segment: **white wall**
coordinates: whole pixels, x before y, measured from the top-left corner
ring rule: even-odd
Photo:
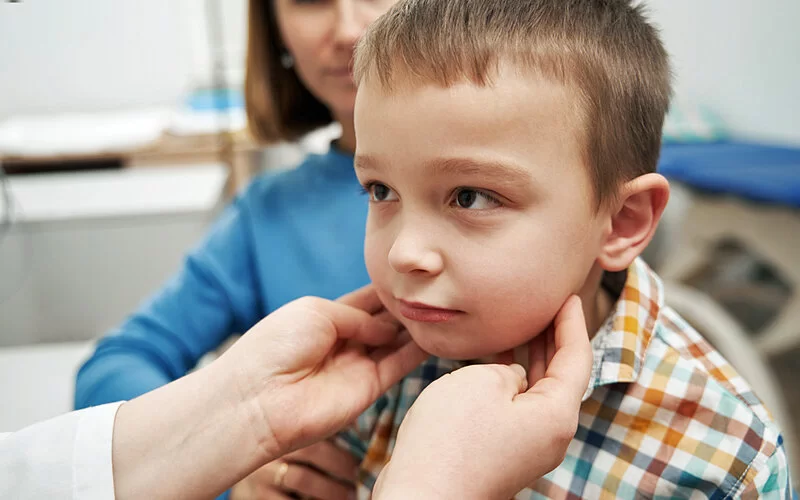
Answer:
[[[800,144],[800,28],[800,0],[644,0],[652,12],[652,20],[661,27],[664,41],[673,58],[676,76],[676,90],[679,95],[690,95],[713,107],[737,134]]]
[[[0,3],[0,119],[12,113],[102,109],[176,102],[186,89],[209,73],[207,35],[203,23],[206,0],[26,0],[18,4]],[[715,108],[737,133],[762,138],[800,143],[800,34],[797,24],[800,14],[800,0],[643,0],[651,7],[654,21],[662,27],[664,40],[675,59],[678,93],[692,95]],[[246,0],[216,0],[224,4],[225,55],[240,71],[244,53]]]
[[[191,86],[208,80],[210,72],[209,43],[205,24],[206,0],[24,0],[20,3],[10,3],[0,0],[0,118],[19,113],[40,113],[113,109],[178,103]],[[246,7],[246,0],[215,0],[223,5],[223,24],[227,58],[239,71],[243,67]]]

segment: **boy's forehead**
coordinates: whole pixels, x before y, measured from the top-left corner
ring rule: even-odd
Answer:
[[[547,139],[566,140],[582,136],[582,123],[576,93],[562,84],[540,76],[505,68],[489,83],[482,85],[465,80],[446,86],[431,82],[417,81],[389,88],[377,78],[365,78],[360,83],[356,100],[355,115],[356,132],[361,143],[361,138],[391,140],[393,135],[415,135],[434,133],[447,139],[453,136],[460,135],[478,142],[495,137],[506,142],[515,138],[532,143]]]
[[[515,73],[502,75],[489,85],[478,85],[464,81],[448,87],[429,83],[389,90],[376,79],[365,79],[359,87],[355,113],[356,135],[356,169],[360,176],[397,174],[408,180],[439,182],[453,177],[468,180],[490,180],[493,186],[555,186],[565,179],[564,169],[581,170],[581,185],[587,182],[580,131],[575,128],[575,120],[571,119],[571,94],[561,85],[544,79]]]
[[[574,86],[552,78],[537,70],[504,60],[498,63],[497,67],[485,75],[482,81],[476,81],[463,77],[444,83],[414,74],[411,70],[395,69],[392,73],[392,80],[386,81],[373,74],[364,75],[358,85],[355,110],[369,111],[377,106],[384,112],[393,103],[400,102],[404,103],[397,110],[416,104],[426,105],[453,101],[462,109],[479,108],[482,112],[491,110],[484,107],[504,105],[519,109],[532,106],[541,109],[543,104],[562,107],[563,115],[583,115],[580,93]],[[366,101],[370,103],[368,107],[361,105]]]

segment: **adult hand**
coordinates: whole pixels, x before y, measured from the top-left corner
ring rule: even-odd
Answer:
[[[263,449],[272,457],[279,456],[328,437],[350,423],[382,394],[428,357],[411,339],[398,322],[385,311],[372,287],[368,286],[334,301],[311,297],[299,299],[275,311],[256,325],[217,360],[218,368],[223,373],[236,373],[235,382],[243,399],[253,410],[252,418]]]
[[[355,483],[357,475],[357,462],[351,454],[326,440],[298,450],[262,467],[240,482],[231,489],[230,500],[285,500],[293,494],[305,498],[312,498],[320,500],[347,500],[355,497]]]
[[[529,379],[520,365],[476,365],[465,367],[437,380],[424,390],[412,407],[401,425],[392,458],[379,477],[374,493],[376,498],[453,498],[508,499],[559,465],[576,430],[582,397],[587,387],[592,365],[592,352],[579,298],[571,296],[554,320],[553,333],[545,332],[531,342]]]
[[[349,424],[385,391],[428,357],[383,309],[372,288],[366,287],[335,301],[307,297],[289,303],[260,321],[212,364],[122,405],[116,416],[113,447],[114,483],[117,498],[212,498],[269,462],[327,437]]]

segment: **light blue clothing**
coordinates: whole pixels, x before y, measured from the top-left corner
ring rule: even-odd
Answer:
[[[133,398],[185,375],[203,355],[216,348],[233,333],[243,333],[263,317],[289,301],[307,295],[334,298],[369,283],[362,254],[368,201],[357,181],[353,167],[353,157],[332,148],[326,155],[311,155],[295,170],[261,176],[227,207],[202,243],[188,255],[180,272],[156,295],[118,329],[100,341],[95,352],[77,374],[75,407],[80,408]]]

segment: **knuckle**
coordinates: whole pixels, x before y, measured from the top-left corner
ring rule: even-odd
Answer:
[[[289,454],[284,457],[285,460],[296,461],[307,461],[311,453],[308,448],[303,448],[293,452]]]
[[[323,301],[324,300],[318,297],[309,296],[305,296],[295,300],[295,304],[304,308],[311,309],[318,309]]]
[[[485,365],[490,369],[485,372],[487,383],[490,383],[493,387],[502,388],[507,385],[511,371],[509,367],[501,365]]]

